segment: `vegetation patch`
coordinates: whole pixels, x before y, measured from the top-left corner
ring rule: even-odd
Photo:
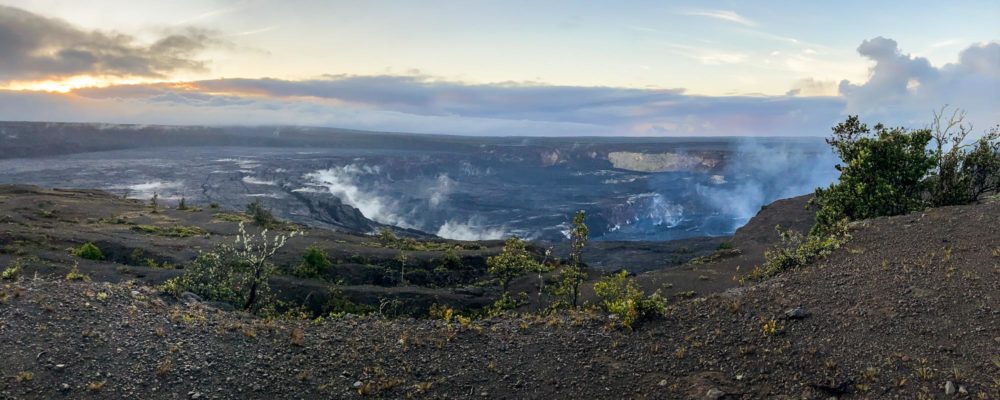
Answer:
[[[302,261],[293,270],[293,275],[303,278],[316,278],[321,276],[332,266],[332,262],[328,258],[326,252],[317,246],[313,245],[308,248],[302,257]]]
[[[237,223],[242,222],[250,222],[251,220],[248,216],[239,213],[223,212],[218,212],[213,214],[213,220],[224,222],[233,222]]]
[[[176,225],[168,226],[146,225],[136,225],[131,227],[131,230],[142,233],[166,237],[175,237],[180,238],[205,235],[207,232],[202,228],[195,226],[188,226]]]
[[[178,295],[185,291],[189,291],[209,300],[227,302],[238,308],[255,313],[269,313],[273,311],[276,302],[269,286],[269,280],[278,269],[269,259],[282,247],[290,237],[296,236],[297,232],[287,235],[281,234],[269,237],[267,230],[257,234],[248,234],[241,222],[236,239],[232,245],[226,244],[219,245],[215,250],[201,253],[192,264],[187,267],[183,275],[168,280],[162,287],[164,291]]]
[[[96,245],[91,242],[86,242],[78,248],[71,249],[71,254],[78,257],[90,260],[104,260],[104,256],[101,250]]]
[[[643,318],[663,314],[666,306],[666,302],[659,292],[647,297],[638,287],[635,281],[627,276],[627,272],[623,270],[603,278],[593,285],[595,292],[601,300],[601,307],[606,311],[616,316],[623,327],[631,329],[637,321]]]

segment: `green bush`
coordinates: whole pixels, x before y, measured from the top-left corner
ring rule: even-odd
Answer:
[[[246,212],[252,219],[255,224],[261,227],[267,228],[268,227],[274,227],[278,222],[269,209],[265,208],[261,200],[257,198],[254,202],[250,203],[246,207]]]
[[[163,291],[177,295],[185,291],[189,291],[209,300],[227,302],[241,309],[257,313],[266,313],[272,311],[277,302],[270,290],[269,281],[278,269],[268,260],[277,250],[284,246],[288,238],[296,236],[297,231],[288,236],[282,235],[268,237],[265,233],[248,234],[241,223],[234,245],[220,244],[214,251],[201,253],[184,271],[183,275],[170,279],[161,287]]]
[[[588,275],[584,268],[582,257],[583,252],[589,240],[589,227],[585,224],[586,214],[585,210],[579,210],[574,216],[570,232],[571,246],[569,264],[560,269],[559,273],[558,282],[553,291],[557,296],[564,297],[552,305],[557,308],[561,306],[568,306],[577,307],[580,291],[580,285],[587,279]]]
[[[985,194],[1000,190],[1000,126],[994,128],[976,141],[966,142],[967,137],[972,133],[972,126],[964,123],[965,113],[956,109],[947,121],[943,120],[945,107],[939,112],[935,112],[933,121],[931,125],[937,164],[936,168],[928,179],[932,203],[936,206],[959,205],[975,201]]]
[[[74,266],[68,274],[65,277],[66,280],[71,281],[91,281],[91,278],[85,274],[80,272],[78,266]]]
[[[487,271],[492,275],[498,279],[502,292],[507,292],[509,282],[513,279],[526,273],[539,270],[541,266],[528,251],[526,242],[515,236],[507,240],[500,254],[487,258]]]
[[[383,247],[395,247],[399,239],[395,234],[392,229],[387,227],[382,227],[379,231],[377,235],[378,241]]]
[[[623,270],[617,273],[606,276],[594,284],[595,293],[601,300],[601,306],[604,310],[617,316],[622,326],[631,329],[635,323],[643,318],[662,314],[665,309],[665,300],[658,292],[648,297],[640,290],[634,280],[627,276],[627,272]]]
[[[90,242],[86,242],[78,248],[72,250],[72,254],[78,257],[90,260],[104,260],[104,256],[101,250],[94,244]]]
[[[765,251],[765,261],[763,265],[756,267],[743,280],[760,280],[774,276],[784,271],[809,264],[816,260],[824,258],[847,242],[850,237],[847,228],[846,222],[842,221],[833,227],[827,229],[825,234],[811,234],[807,236],[793,230],[781,231],[780,226],[776,227],[781,240],[780,244]]]
[[[303,255],[300,264],[293,269],[293,275],[304,278],[315,278],[324,274],[326,270],[332,266],[332,262],[329,260],[325,251],[315,246],[310,246]]]
[[[493,304],[483,309],[479,315],[485,317],[490,318],[499,316],[507,311],[514,310],[519,307],[528,303],[527,294],[523,292],[517,294],[517,296],[513,296],[509,293],[505,291],[501,295]]]
[[[441,255],[441,259],[438,267],[445,271],[455,270],[458,269],[462,269],[462,257],[458,256],[458,251],[453,247],[449,247],[444,250],[444,254]]]
[[[199,227],[195,226],[186,226],[176,225],[164,227],[153,225],[136,225],[131,227],[131,230],[138,232],[160,236],[169,237],[177,237],[179,238],[205,235],[206,231]]]
[[[17,280],[21,276],[22,272],[22,267],[17,264],[11,264],[4,269],[0,275],[0,280],[11,280],[9,281]]]
[[[900,128],[887,128],[878,123],[872,131],[855,116],[851,116],[833,128],[833,137],[827,140],[843,163],[835,166],[840,173],[838,182],[825,189],[817,188],[813,204],[818,206],[816,222],[812,229],[813,233],[823,235],[843,220],[855,220],[903,214],[923,208],[926,204],[923,198],[926,188],[924,179],[936,164],[936,158],[926,150],[932,136],[928,129],[911,131]]]

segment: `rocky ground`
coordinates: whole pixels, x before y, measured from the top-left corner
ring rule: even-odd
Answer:
[[[622,330],[601,313],[585,311],[552,315],[512,315],[486,320],[383,319],[374,316],[305,321],[264,320],[167,297],[140,283],[83,282],[27,276],[0,285],[0,338],[6,358],[0,366],[0,398],[352,398],[368,396],[390,398],[809,398],[1000,398],[1000,201],[975,205],[934,209],[910,215],[855,223],[850,242],[827,259],[763,282],[673,303],[665,316],[645,321],[633,330]],[[732,259],[722,258],[702,264],[703,269]]]

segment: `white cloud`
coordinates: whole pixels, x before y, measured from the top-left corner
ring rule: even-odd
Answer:
[[[839,92],[847,101],[846,112],[860,114],[890,123],[919,127],[929,122],[932,110],[948,105],[967,110],[970,120],[976,126],[983,129],[1000,122],[1000,63],[1000,42],[976,44],[961,51],[958,62],[935,67],[925,58],[903,53],[895,40],[881,37],[864,41],[858,48],[858,53],[874,62],[866,82],[855,83],[845,80],[839,83]]]
[[[757,23],[733,11],[725,10],[714,10],[706,9],[704,10],[691,10],[682,12],[681,15],[697,16],[706,17],[735,23],[746,26],[757,26]]]

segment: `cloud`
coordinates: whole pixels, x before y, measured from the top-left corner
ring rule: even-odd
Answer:
[[[788,95],[795,96],[836,96],[838,88],[836,81],[823,81],[810,78],[805,78],[796,81],[792,84],[793,88],[787,92]]]
[[[191,28],[175,31],[147,44],[138,43],[137,38],[121,33],[83,30],[61,20],[43,17],[17,8],[0,5],[0,82],[8,80],[25,80],[64,77],[79,75],[161,77],[170,72],[181,70],[205,70],[205,62],[194,58],[198,53],[214,42],[213,35],[208,31]]]
[[[860,44],[858,53],[873,62],[868,78],[855,82],[845,80],[836,85],[826,78],[796,80],[785,96],[704,96],[688,94],[682,89],[563,86],[520,82],[474,84],[440,79],[425,75],[383,76],[328,75],[306,80],[260,79],[217,79],[178,83],[138,84],[76,90],[67,95],[27,92],[0,91],[0,119],[48,121],[221,125],[304,125],[401,132],[517,136],[688,136],[692,135],[767,136],[826,136],[830,127],[849,113],[894,125],[921,127],[929,121],[931,111],[946,104],[967,109],[979,129],[999,122],[1000,42],[975,44],[962,51],[957,62],[937,67],[925,59],[902,53],[893,39],[875,38]]]
[[[839,94],[847,101],[846,112],[860,114],[898,124],[918,127],[927,123],[933,110],[945,105],[966,109],[972,122],[981,129],[1000,122],[1000,64],[1000,42],[974,44],[961,51],[957,62],[935,67],[925,58],[903,53],[895,40],[882,37],[866,40],[857,48],[858,53],[873,62],[867,81],[857,84],[846,80],[839,83]]]
[[[680,13],[683,15],[706,17],[724,21],[736,23],[741,25],[754,27],[758,25],[757,23],[733,11],[723,10],[690,10]]]
[[[509,83],[471,85],[416,76],[328,76],[321,79],[298,81],[271,79],[220,79],[177,84],[138,85],[80,90],[75,92],[80,102],[129,108],[129,121],[118,118],[112,122],[133,122],[140,117],[152,116],[155,123],[176,123],[177,119],[191,123],[238,124],[286,124],[332,126],[359,129],[408,131],[406,132],[528,136],[547,135],[786,135],[824,134],[843,107],[842,101],[834,98],[814,98],[743,96],[720,97],[688,95],[681,90],[559,86]]]

